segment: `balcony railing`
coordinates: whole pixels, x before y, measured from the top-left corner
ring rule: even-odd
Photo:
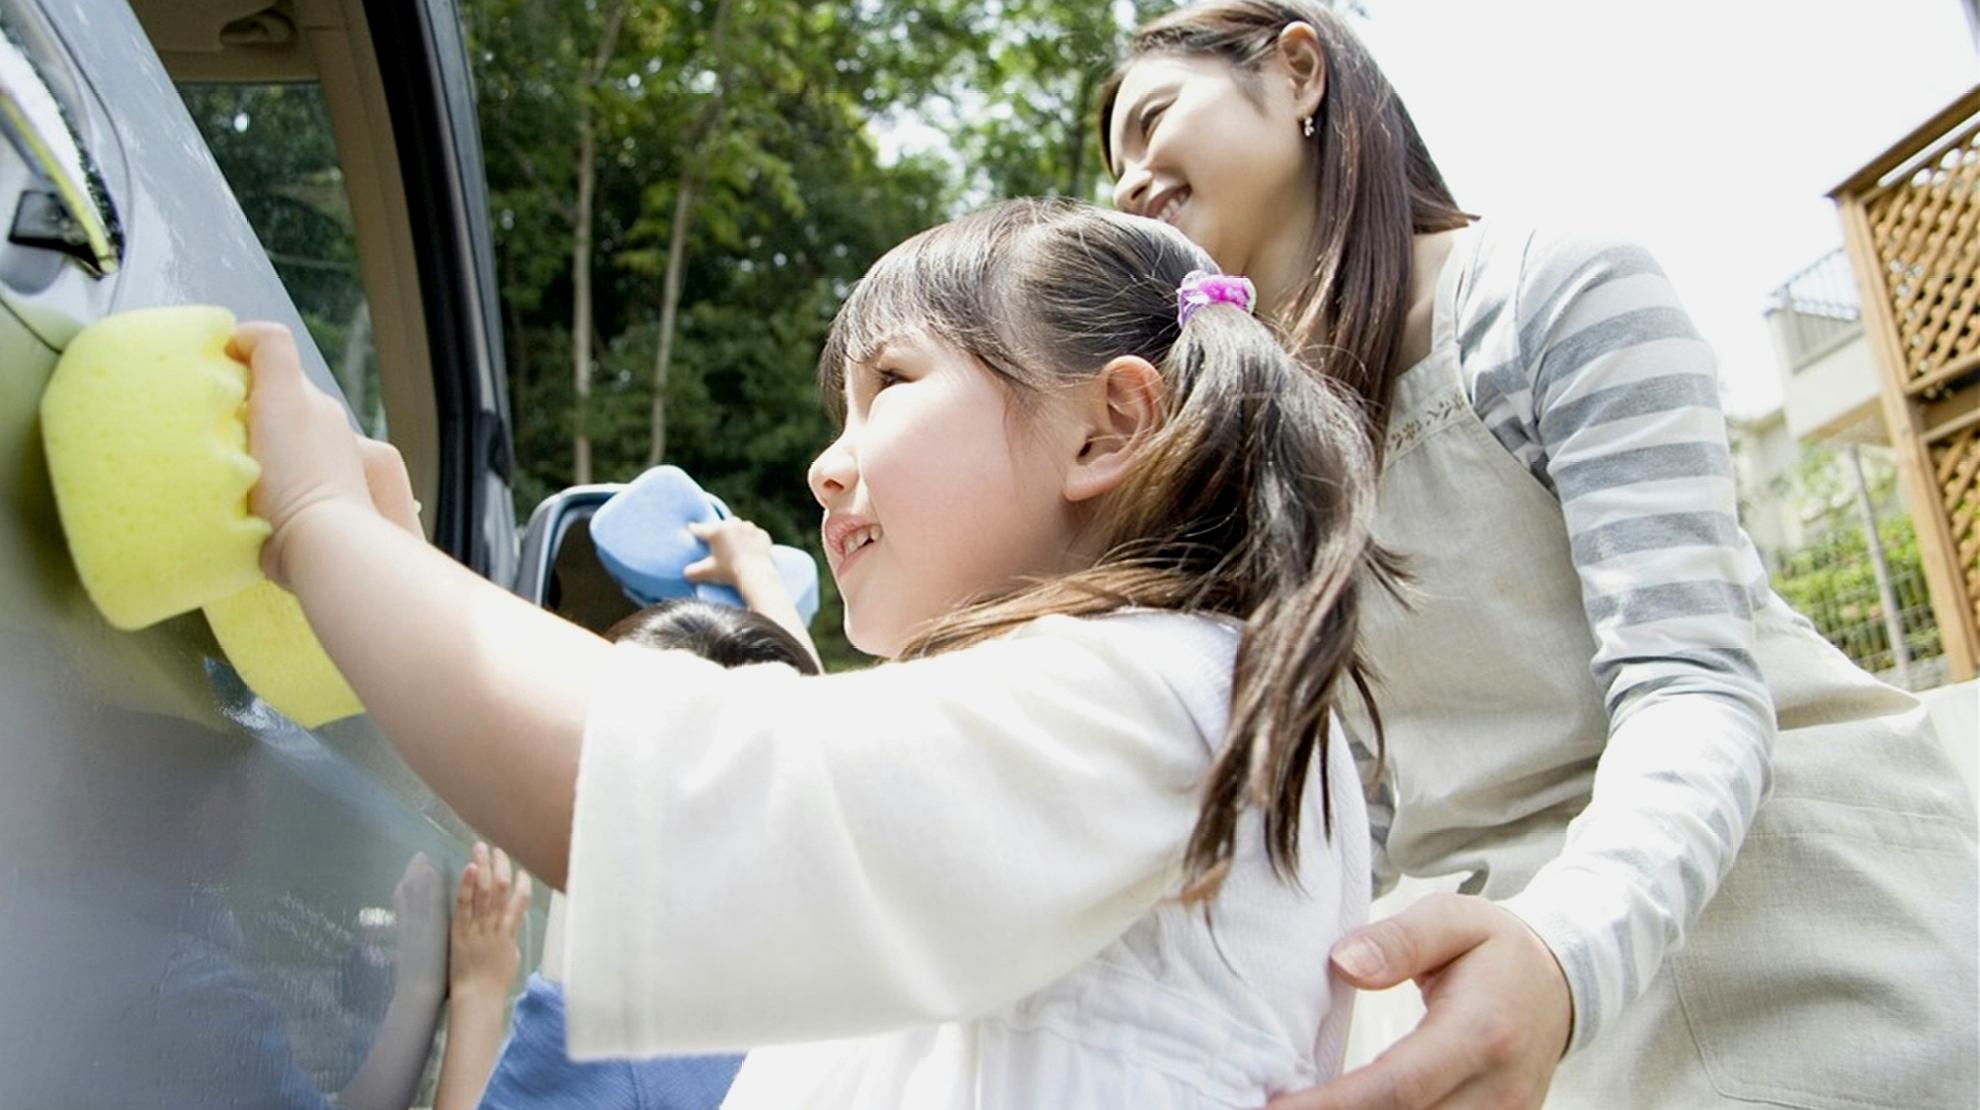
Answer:
[[[1858,286],[1845,248],[1838,248],[1801,270],[1773,292],[1767,309],[1791,371],[1798,371],[1862,334],[1861,313]]]

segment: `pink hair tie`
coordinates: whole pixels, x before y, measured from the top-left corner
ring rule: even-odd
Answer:
[[[1233,304],[1249,314],[1255,310],[1256,293],[1254,284],[1248,278],[1196,270],[1185,276],[1178,290],[1178,327],[1186,326],[1190,318],[1198,309],[1213,303]]]

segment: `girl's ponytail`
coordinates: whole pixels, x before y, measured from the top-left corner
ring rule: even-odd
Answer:
[[[1353,648],[1362,587],[1370,576],[1385,577],[1387,566],[1369,540],[1374,488],[1373,464],[1361,416],[1335,385],[1288,357],[1270,330],[1237,307],[1211,306],[1195,311],[1171,348],[1163,371],[1174,392],[1170,419],[1159,446],[1118,504],[1139,509],[1116,523],[1121,535],[1159,536],[1204,545],[1204,558],[1185,572],[1196,583],[1185,607],[1243,615],[1244,629],[1236,663],[1225,749],[1211,769],[1200,816],[1185,855],[1186,898],[1213,894],[1233,856],[1240,815],[1254,804],[1263,811],[1268,853],[1282,876],[1293,874],[1307,772],[1317,757],[1323,792],[1323,816],[1331,833],[1331,805],[1326,802],[1330,709],[1342,677],[1364,686]]]
[[[821,359],[821,383],[829,403],[841,396],[842,374],[903,330],[923,329],[969,354],[1024,401],[1089,379],[1116,356],[1139,356],[1159,369],[1164,383],[1164,419],[1142,447],[1134,471],[1105,498],[1088,525],[1104,554],[1093,566],[981,599],[920,632],[902,655],[932,654],[989,639],[1045,614],[1093,615],[1131,607],[1218,614],[1243,622],[1224,750],[1213,766],[1185,858],[1185,894],[1200,901],[1213,895],[1234,853],[1241,818],[1252,805],[1263,810],[1268,854],[1281,876],[1294,875],[1306,776],[1317,756],[1325,789],[1328,713],[1343,677],[1364,688],[1353,650],[1362,589],[1390,569],[1369,539],[1375,473],[1363,415],[1334,384],[1288,355],[1269,326],[1227,302],[1231,279],[1190,304],[1207,256],[1172,227],[1068,201],[1013,201],[922,234],[876,264],[842,309]]]

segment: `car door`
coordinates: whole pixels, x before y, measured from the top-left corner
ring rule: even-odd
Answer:
[[[10,231],[0,251],[0,1104],[26,1106],[406,1106],[430,1092],[432,1035],[445,984],[447,891],[472,835],[400,762],[364,716],[306,731],[257,700],[230,669],[198,613],[129,634],[108,628],[82,593],[62,542],[36,428],[37,399],[60,351],[79,328],[114,311],[172,303],[213,303],[295,328],[312,379],[348,400],[356,422],[397,442],[408,458],[433,540],[460,561],[508,585],[517,554],[507,475],[507,430],[480,164],[457,16],[445,0],[395,3],[211,0],[1,0],[0,211]],[[220,121],[213,108],[233,94],[243,105]]]

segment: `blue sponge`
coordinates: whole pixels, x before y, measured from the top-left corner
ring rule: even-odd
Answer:
[[[725,504],[703,490],[680,468],[665,464],[648,470],[601,505],[590,521],[590,535],[601,563],[636,604],[649,605],[664,599],[693,596],[711,602],[743,607],[742,598],[729,586],[690,583],[682,576],[687,565],[709,556],[709,547],[686,530],[690,523],[717,521],[731,516]],[[818,578],[816,564],[808,552],[784,545],[774,545],[770,555],[801,618],[808,624],[818,609]]]

